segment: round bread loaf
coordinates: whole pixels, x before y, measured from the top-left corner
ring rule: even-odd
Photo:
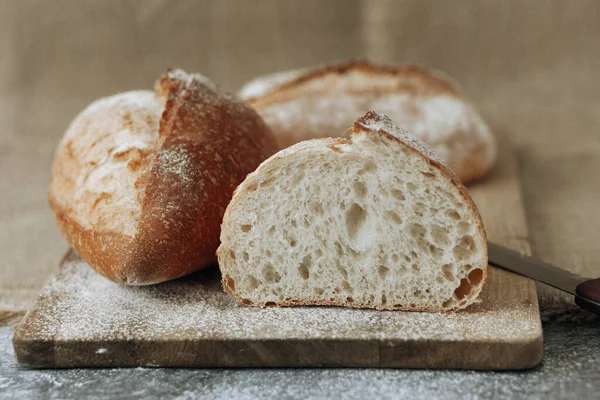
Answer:
[[[97,272],[116,282],[133,285],[152,284],[180,277],[205,266],[215,259],[222,216],[236,186],[265,159],[276,151],[275,139],[263,120],[249,107],[229,94],[221,92],[212,82],[198,74],[188,74],[180,70],[171,70],[158,79],[154,91],[134,91],[115,95],[95,101],[76,117],[67,130],[56,151],[49,193],[49,200],[60,228],[67,240]]]
[[[240,92],[240,96],[260,113],[276,136],[281,149],[303,140],[316,138],[337,136],[359,116],[370,110],[386,114],[397,124],[432,147],[440,157],[446,161],[463,182],[470,182],[483,176],[492,166],[496,157],[496,147],[494,139],[488,127],[474,109],[464,98],[458,86],[440,73],[414,66],[393,67],[375,65],[365,61],[354,61],[340,64],[280,73],[261,77],[245,85]]]

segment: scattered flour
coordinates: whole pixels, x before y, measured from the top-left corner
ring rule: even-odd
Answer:
[[[96,355],[111,350],[103,342],[132,339],[143,341],[169,338],[170,340],[212,338],[222,340],[245,339],[261,340],[274,339],[349,339],[374,340],[398,346],[405,340],[484,341],[499,339],[507,341],[522,341],[536,337],[540,331],[540,320],[532,305],[510,299],[502,299],[497,303],[491,302],[485,286],[482,295],[483,300],[463,311],[449,314],[366,310],[328,307],[258,308],[242,306],[221,290],[217,268],[205,270],[186,278],[154,286],[130,287],[116,284],[97,274],[73,252],[56,278],[47,286],[38,302],[35,322],[41,337],[57,340],[99,343]]]

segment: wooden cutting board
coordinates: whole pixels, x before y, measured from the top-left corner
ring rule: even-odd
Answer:
[[[220,289],[218,269],[213,268],[176,281],[149,287],[126,287],[115,284],[95,273],[71,250],[63,260],[60,272],[47,286],[12,338],[19,363],[35,367],[111,367],[144,366],[195,367],[280,367],[321,366],[415,368],[519,369],[535,366],[542,358],[542,332],[535,287],[532,281],[508,272],[490,267],[489,277],[478,303],[462,311],[448,314],[347,309],[330,307],[254,308],[239,305]],[[487,179],[469,189],[482,214],[489,240],[528,253],[527,233],[514,154],[502,141],[498,166]]]

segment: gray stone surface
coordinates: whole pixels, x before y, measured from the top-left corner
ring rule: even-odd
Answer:
[[[13,329],[0,326],[0,399],[46,398],[75,399],[86,398],[136,399],[171,398],[251,399],[262,398],[291,399],[322,399],[331,398],[368,399],[382,398],[387,399],[409,398],[438,399],[510,399],[517,398],[540,399],[585,399],[600,398],[600,320],[596,320],[582,325],[557,322],[544,323],[545,353],[543,364],[529,371],[499,372],[356,369],[226,369],[151,369],[147,368],[123,369],[28,370],[17,365],[14,359],[11,340]]]

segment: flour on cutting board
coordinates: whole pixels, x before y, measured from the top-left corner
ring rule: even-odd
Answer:
[[[431,313],[364,310],[329,307],[256,308],[241,305],[221,290],[217,269],[204,271],[187,278],[159,285],[144,287],[129,287],[116,284],[99,275],[73,254],[66,262],[60,274],[46,289],[42,300],[37,303],[42,318],[38,318],[42,336],[50,335],[59,340],[74,340],[89,341],[125,339],[148,340],[164,338],[174,338],[263,339],[321,339],[426,340],[431,339],[452,341],[497,339],[508,340],[538,335],[539,321],[526,304],[511,307],[481,302],[461,312],[447,314]],[[95,353],[102,354],[107,350],[99,347]]]

